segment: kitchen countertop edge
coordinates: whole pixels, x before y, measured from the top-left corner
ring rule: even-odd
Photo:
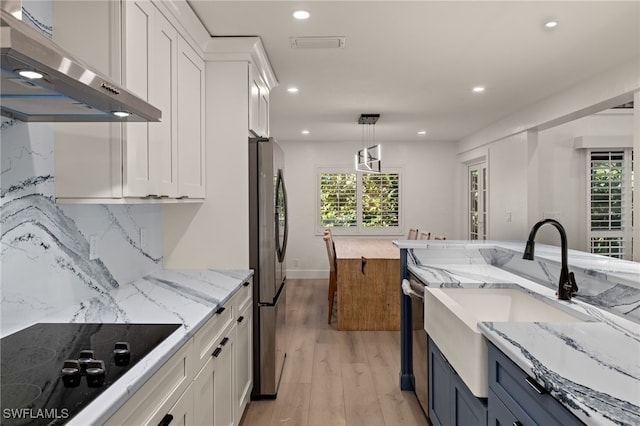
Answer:
[[[94,424],[103,424],[116,412],[175,354],[182,348],[215,313],[216,309],[225,303],[239,290],[241,285],[253,277],[253,270],[180,270],[179,272],[187,276],[210,275],[220,276],[220,281],[224,281],[225,289],[217,289],[222,296],[216,304],[211,303],[206,313],[199,315],[196,321],[191,320],[189,324],[184,324],[157,346],[123,376],[101,394],[68,422],[68,426]],[[163,270],[155,274],[151,274],[143,278],[161,278],[173,270]],[[59,314],[54,317],[48,318],[47,322],[59,321]],[[176,323],[175,320],[169,319],[166,323]],[[144,299],[140,297],[139,304]],[[130,284],[135,284],[138,280]]]

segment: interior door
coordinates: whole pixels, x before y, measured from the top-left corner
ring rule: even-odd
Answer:
[[[468,221],[469,239],[474,240],[487,240],[487,235],[488,211],[487,207],[488,203],[488,184],[487,167],[486,162],[468,165]]]

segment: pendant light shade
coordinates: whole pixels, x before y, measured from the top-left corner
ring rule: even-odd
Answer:
[[[381,114],[361,114],[358,120],[358,124],[362,125],[362,141],[363,147],[355,155],[355,167],[356,171],[368,173],[381,173],[381,147],[379,144],[375,144],[375,125]]]

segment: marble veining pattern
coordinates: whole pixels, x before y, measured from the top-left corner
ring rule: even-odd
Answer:
[[[81,322],[152,323],[178,323],[182,326],[125,375],[110,387],[85,409],[70,421],[69,425],[101,424],[107,419],[157,371],[180,347],[186,343],[207,320],[213,316],[217,308],[228,300],[240,288],[243,283],[251,279],[253,272],[249,270],[222,271],[218,270],[162,270],[113,289],[106,295],[97,296],[44,318],[44,322]]]
[[[481,323],[479,327],[488,339],[504,352],[521,368],[546,388],[554,398],[560,401],[585,423],[591,425],[605,424],[634,425],[640,424],[640,340],[630,339],[628,334],[609,328],[607,324],[595,323],[575,325],[540,323]],[[614,345],[620,352],[613,357],[600,347],[606,344]]]
[[[568,302],[557,301],[565,306],[589,317],[588,322],[560,323],[485,322],[477,324],[480,331],[521,368],[545,387],[550,394],[588,425],[640,425],[640,324],[638,312],[640,301],[640,264],[612,259],[580,252],[569,251],[569,269],[574,272],[580,289],[579,296]],[[555,299],[560,253],[558,248],[541,245],[536,245],[536,258],[533,262],[521,260],[524,243],[512,242],[414,242],[397,241],[396,246],[408,249],[408,269],[427,285],[445,287],[491,287],[514,284],[545,297]]]
[[[51,314],[81,304],[85,308],[79,309],[78,318],[82,317],[82,311],[95,318],[104,310],[96,307],[113,306],[109,290],[162,269],[162,226],[161,207],[156,205],[60,205],[55,202],[54,123],[27,123],[3,117],[0,126],[2,145],[0,152],[0,192],[1,332],[6,334],[34,323]],[[23,20],[50,38],[54,27],[51,1],[23,0]],[[89,237],[96,239],[97,258],[93,259],[89,256]],[[115,309],[111,315],[126,319],[126,314]]]

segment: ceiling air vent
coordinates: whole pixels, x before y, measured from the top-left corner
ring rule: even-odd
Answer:
[[[290,41],[292,49],[333,49],[344,48],[345,46],[346,37],[340,36],[311,36],[309,37],[290,37]]]

